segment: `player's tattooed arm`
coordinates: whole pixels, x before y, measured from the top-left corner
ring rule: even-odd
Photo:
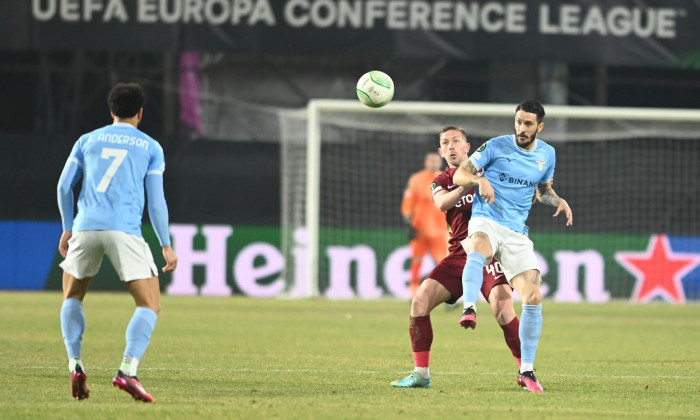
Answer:
[[[539,201],[545,204],[550,205],[554,207],[558,207],[561,199],[552,188],[552,182],[550,182],[539,184],[537,192],[539,196]]]
[[[479,187],[477,193],[488,203],[493,203],[495,198],[495,193],[489,181],[484,177],[480,177],[476,175],[477,169],[473,162],[469,158],[466,161],[462,163],[453,176],[453,182],[468,189],[477,186]]]
[[[464,168],[472,174],[476,174],[478,170],[477,169],[471,159],[466,159],[466,161],[459,166]]]
[[[556,194],[552,187],[552,181],[538,185],[539,201],[545,204],[550,205],[556,208],[556,212],[552,215],[555,217],[559,215],[563,211],[567,219],[566,226],[571,226],[573,222],[573,218],[572,211],[567,202]]]
[[[457,185],[459,185],[469,189],[479,184],[479,177],[476,176],[477,169],[474,164],[469,158],[461,164],[455,173],[453,177],[453,182]]]

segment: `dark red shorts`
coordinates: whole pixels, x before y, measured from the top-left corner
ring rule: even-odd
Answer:
[[[452,298],[446,302],[453,305],[463,294],[462,281],[462,275],[466,261],[466,255],[456,255],[451,253],[439,263],[427,277],[435,280],[441,284],[451,293]],[[505,276],[499,262],[494,258],[488,266],[484,267],[484,274],[481,292],[485,299],[488,300],[491,289],[497,285],[502,284],[508,284]]]

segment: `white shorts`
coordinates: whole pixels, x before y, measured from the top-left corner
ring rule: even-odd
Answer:
[[[82,279],[95,276],[98,272],[105,253],[123,282],[150,278],[159,275],[151,251],[144,239],[124,232],[111,230],[103,231],[76,231],[68,242],[68,250],[65,260],[59,264],[64,271],[78,279]]]
[[[477,232],[483,232],[488,236],[492,249],[494,257],[498,259],[502,267],[509,284],[514,276],[532,269],[540,271],[539,265],[535,254],[533,242],[525,235],[514,231],[492,220],[482,217],[474,217],[469,220],[468,231],[470,236]],[[466,251],[467,239],[461,242]]]

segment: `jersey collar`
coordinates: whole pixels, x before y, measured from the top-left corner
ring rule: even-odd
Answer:
[[[534,146],[533,148],[529,150],[521,148],[517,143],[516,135],[510,135],[512,136],[512,140],[514,145],[517,149],[526,153],[533,152],[537,147],[539,138],[535,138],[534,143],[533,141]]]

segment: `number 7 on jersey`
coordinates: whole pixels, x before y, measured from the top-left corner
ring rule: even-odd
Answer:
[[[125,149],[103,148],[101,154],[101,158],[105,159],[114,158],[113,162],[110,165],[101,180],[96,189],[97,192],[105,192],[109,185],[115,173],[126,157],[129,151]]]

